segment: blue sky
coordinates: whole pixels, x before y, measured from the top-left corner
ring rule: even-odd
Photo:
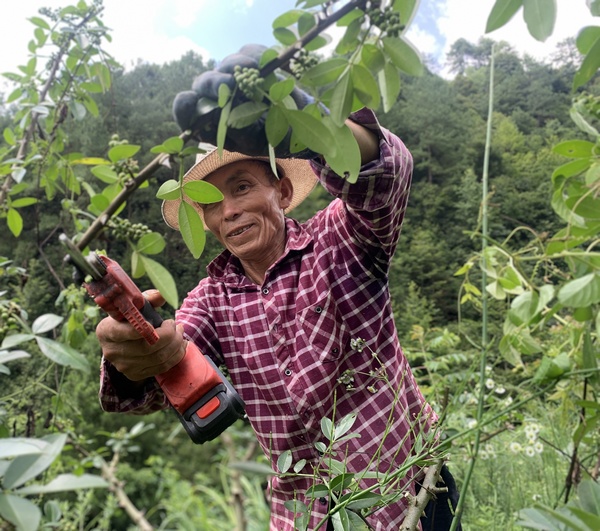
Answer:
[[[273,43],[271,23],[277,16],[294,7],[296,0],[104,0],[105,12],[103,19],[112,30],[113,42],[106,48],[127,68],[139,61],[158,63],[177,59],[188,50],[193,50],[208,58],[222,59],[226,55],[234,52],[244,44],[253,42],[269,45]],[[442,65],[450,45],[460,37],[475,42],[484,35],[485,22],[495,0],[422,0],[417,15],[406,35],[421,53],[436,57]],[[600,19],[591,17],[585,0],[557,0],[558,20],[554,34],[546,43],[538,43],[527,32],[520,13],[504,28],[487,36],[496,40],[508,40],[520,53],[528,53],[540,59],[552,52],[556,44],[568,36],[575,36],[578,30],[589,24],[600,25]],[[22,0],[18,2],[3,2],[0,8],[0,72],[13,70],[27,61],[27,42],[32,37],[33,27],[26,19],[37,14],[39,7],[62,7],[76,2],[67,0]]]

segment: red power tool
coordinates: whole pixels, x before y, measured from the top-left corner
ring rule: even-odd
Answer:
[[[155,377],[193,442],[200,444],[215,438],[237,420],[244,417],[244,403],[233,387],[210,358],[204,356],[193,342],[188,341],[185,356],[177,365],[166,372]],[[150,344],[154,344],[160,338],[154,329],[162,324],[163,319],[145,298],[137,286],[117,262],[107,257],[91,252],[86,258],[80,250],[65,234],[60,234],[60,240],[70,250],[65,260],[74,265],[85,288],[94,301],[112,317],[118,320],[127,320],[144,338]],[[87,282],[83,282],[87,275],[92,278]]]

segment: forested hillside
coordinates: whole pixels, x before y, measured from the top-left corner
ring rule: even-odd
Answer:
[[[19,346],[32,355],[0,365],[0,437],[45,437],[52,433],[69,434],[62,455],[46,472],[45,481],[64,473],[99,474],[115,479],[111,487],[30,498],[43,508],[45,522],[59,522],[57,529],[133,530],[137,514],[157,529],[267,529],[268,509],[262,497],[264,459],[256,447],[251,429],[241,421],[217,440],[198,447],[190,442],[172,413],[159,413],[143,418],[101,412],[98,401],[100,351],[93,331],[101,315],[71,280],[72,268],[63,262],[65,248],[59,244],[59,234],[82,235],[99,212],[87,209],[90,198],[108,185],[87,164],[74,165],[77,192],[58,177],[53,183],[43,167],[27,187],[27,196],[38,200],[19,209],[24,224],[18,238],[5,227],[0,242],[0,339],[31,332],[31,323],[44,314],[64,315],[66,322],[42,329],[84,355],[90,370],[75,370],[76,363],[56,364],[33,343]],[[403,76],[400,96],[389,112],[378,114],[382,124],[399,135],[414,155],[415,169],[408,212],[390,276],[395,316],[401,340],[425,393],[439,411],[448,407],[443,421],[449,437],[461,433],[448,452],[457,481],[463,481],[473,446],[468,430],[474,430],[481,321],[481,274],[473,266],[480,257],[482,191],[492,40],[484,39],[477,43],[456,42],[449,57],[455,76],[447,80],[428,70],[420,77]],[[581,354],[568,350],[569,335],[580,333],[557,317],[543,333],[543,348],[511,348],[499,346],[506,329],[505,315],[515,294],[503,284],[509,294],[491,299],[486,317],[492,339],[488,350],[485,408],[489,415],[463,518],[464,529],[517,529],[518,511],[539,502],[551,507],[566,500],[585,474],[598,477],[598,430],[583,428],[574,436],[582,406],[592,409],[591,426],[599,420],[586,382],[566,379],[557,383],[539,369],[550,355],[565,372],[578,370]],[[533,247],[542,246],[565,225],[552,206],[554,169],[570,160],[553,148],[565,140],[584,137],[570,116],[573,77],[580,64],[573,40],[560,47],[551,64],[520,56],[504,43],[496,43],[494,105],[489,171],[489,241],[506,252],[488,256],[490,269],[504,267],[508,255],[525,256]],[[130,71],[116,69],[109,89],[92,93],[98,113],[88,112],[62,123],[65,159],[83,157],[107,158],[110,148],[124,141],[141,148],[132,158],[140,169],[156,158],[152,148],[181,133],[172,118],[173,96],[189,88],[194,77],[212,66],[191,52],[177,61],[162,65],[140,63]],[[151,257],[169,271],[177,284],[179,300],[205,275],[205,266],[220,250],[211,235],[199,260],[194,260],[180,235],[164,225],[156,192],[164,181],[178,177],[179,168],[163,164],[90,245],[122,263],[129,271],[135,244],[144,233],[154,232],[164,236],[165,250]],[[532,260],[515,269],[532,283],[567,273],[542,260]],[[292,214],[303,221],[331,200],[321,187]],[[3,130],[11,125],[22,109],[4,93],[0,121]],[[592,358],[598,357],[598,325],[588,339]],[[578,91],[600,96],[598,76]],[[236,524],[236,510],[242,507],[247,528]],[[152,286],[148,275],[135,279],[143,290]],[[5,134],[1,150],[10,149],[10,138]],[[160,311],[167,317],[175,311],[168,304]],[[7,343],[1,352],[13,350],[17,343]],[[227,467],[228,463],[243,461],[245,467]],[[0,530],[14,529],[0,519]],[[517,410],[510,405],[525,400]]]

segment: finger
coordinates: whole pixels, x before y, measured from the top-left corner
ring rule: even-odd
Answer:
[[[164,305],[166,301],[159,291],[155,289],[151,289],[143,292],[144,297],[148,300],[153,307],[160,307]]]

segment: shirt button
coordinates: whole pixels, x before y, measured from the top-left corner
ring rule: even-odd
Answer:
[[[322,505],[326,505],[327,503],[327,499],[325,497],[321,497],[320,499],[319,497],[319,501]]]
[[[337,348],[333,348],[332,351],[333,354],[337,354],[339,351],[339,349]]]
[[[290,376],[292,375],[292,370],[288,368],[289,369],[285,369],[284,374],[289,377]]]
[[[269,289],[267,288],[263,288],[262,291],[263,294],[265,295],[269,294]]]
[[[315,308],[315,312],[319,314],[322,313],[322,307],[318,306]]]

